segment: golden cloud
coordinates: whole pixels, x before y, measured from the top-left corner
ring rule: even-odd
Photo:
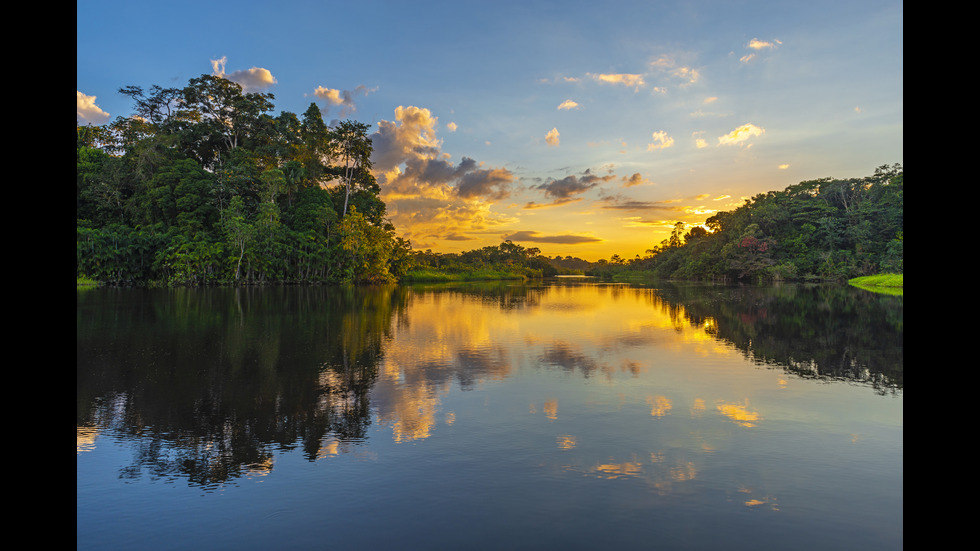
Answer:
[[[599,82],[630,87],[634,87],[638,89],[646,84],[641,74],[633,74],[619,73],[617,74],[589,74],[592,78]]]
[[[738,127],[729,133],[719,137],[718,140],[719,145],[739,145],[753,137],[759,136],[765,133],[765,130],[750,123],[746,123]]]
[[[550,146],[559,146],[559,133],[556,128],[554,128],[548,132],[545,138],[546,143]]]
[[[514,221],[509,217],[491,212],[493,202],[509,196],[515,179],[511,172],[502,168],[486,168],[474,159],[465,157],[458,163],[450,162],[450,156],[442,151],[442,141],[437,137],[438,119],[426,108],[398,106],[395,111],[395,121],[382,120],[377,123],[378,129],[371,137],[374,150],[372,156],[373,172],[382,188],[382,198],[388,206],[389,216],[402,237],[411,240],[414,246],[432,245],[436,239],[466,240],[472,233],[488,232]]]
[[[241,85],[244,91],[249,92],[266,89],[277,83],[277,81],[268,69],[256,67],[246,70],[239,70],[226,75],[225,68],[227,57],[225,56],[211,61],[214,76],[223,78]]]
[[[653,132],[652,135],[654,141],[648,145],[647,149],[648,151],[668,148],[674,146],[674,140],[672,137],[668,136],[666,132],[661,130],[662,131]]]
[[[85,122],[97,124],[103,124],[109,120],[110,115],[95,104],[96,96],[91,96],[84,94],[77,90],[76,105],[76,113],[77,119]]]

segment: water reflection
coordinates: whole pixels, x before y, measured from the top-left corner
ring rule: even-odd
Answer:
[[[416,287],[127,290],[100,289],[77,294],[77,454],[93,449],[102,433],[129,443],[133,460],[120,472],[121,477],[188,481],[203,488],[273,472],[276,452],[298,449],[311,461],[336,457],[365,446],[377,427],[398,444],[422,442],[463,423],[472,428],[481,416],[494,415],[521,424],[521,433],[541,433],[541,448],[578,456],[561,467],[600,479],[641,478],[662,493],[697,478],[699,462],[689,456],[722,450],[730,438],[723,424],[676,425],[669,420],[723,420],[738,429],[755,430],[768,419],[763,407],[778,408],[769,393],[788,390],[792,376],[863,383],[878,394],[902,390],[902,298],[869,295],[848,287],[786,286],[773,288],[678,285],[651,288],[562,281],[553,285],[484,284]],[[756,405],[757,382],[737,359],[785,371]],[[588,385],[554,391],[554,376],[609,386],[628,379],[613,401]],[[500,393],[487,394],[485,404],[446,405],[453,391],[473,392],[495,385],[509,385]],[[642,430],[653,447],[624,446]],[[519,438],[513,433],[488,431],[484,438]],[[772,504],[771,496],[746,498],[753,505]],[[533,419],[556,425],[557,433],[535,425]],[[610,415],[619,429],[608,436]]]

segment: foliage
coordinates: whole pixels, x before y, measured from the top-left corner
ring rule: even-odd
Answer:
[[[878,167],[872,176],[840,180],[829,178],[802,182],[785,189],[756,195],[735,210],[717,213],[706,221],[707,228],[696,226],[684,233],[684,223],[676,223],[670,237],[648,251],[647,256],[627,262],[615,256],[609,261],[600,261],[585,273],[601,277],[627,279],[642,273],[650,277],[697,280],[728,279],[764,281],[777,280],[840,280],[882,272],[902,273],[903,269],[903,168],[899,165]]]
[[[404,275],[407,281],[461,281],[538,278],[557,275],[558,270],[547,257],[542,256],[538,248],[526,248],[507,239],[498,246],[489,246],[461,253],[434,253],[430,250],[413,252],[413,270]]]
[[[395,237],[376,180],[370,175],[372,146],[367,125],[349,120],[328,128],[315,104],[300,116],[285,111],[273,117],[272,94],[247,93],[237,84],[214,75],[202,75],[181,88],[124,86],[119,92],[133,99],[133,117],[120,117],[105,126],[76,126],[76,177],[77,274],[105,284],[126,285],[154,283],[172,285],[307,283],[390,283],[405,274],[414,261],[410,242]]]
[[[850,279],[848,282],[852,286],[878,293],[903,296],[903,274],[886,273],[859,277]]]

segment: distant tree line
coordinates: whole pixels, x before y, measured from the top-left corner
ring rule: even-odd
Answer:
[[[489,246],[460,253],[435,253],[430,250],[422,251],[413,251],[413,269],[406,275],[406,279],[418,281],[432,281],[473,278],[478,279],[520,279],[550,277],[563,272],[556,266],[535,247],[527,248],[506,239],[498,246]]]
[[[839,280],[878,273],[903,273],[903,168],[897,165],[879,167],[872,176],[839,180],[828,178],[801,182],[784,190],[758,194],[733,211],[720,212],[706,220],[707,229],[698,225],[689,229],[681,222],[676,223],[670,236],[641,257],[626,261],[615,254],[609,261],[602,260],[592,265],[585,273],[607,278],[645,277],[692,280]]]

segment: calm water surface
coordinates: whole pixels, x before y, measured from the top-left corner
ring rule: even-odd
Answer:
[[[610,549],[901,549],[903,543],[903,299],[837,286],[633,286],[561,281],[542,284],[485,284],[344,289],[321,287],[252,289],[80,290],[77,296],[77,547],[81,549]]]

